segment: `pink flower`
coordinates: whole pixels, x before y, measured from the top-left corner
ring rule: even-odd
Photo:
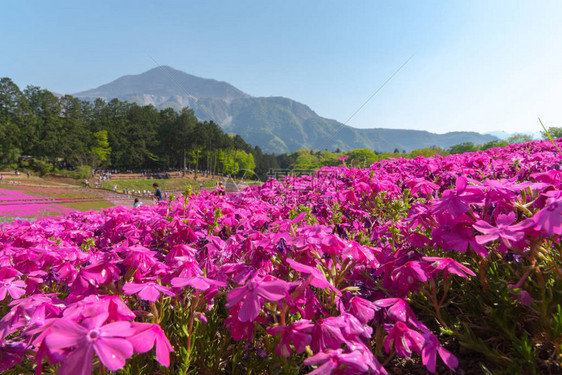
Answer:
[[[25,294],[26,283],[22,280],[13,280],[16,278],[11,278],[0,281],[0,301],[4,300],[8,292],[12,299],[18,299]]]
[[[475,276],[475,274],[472,270],[450,258],[432,257],[422,257],[422,261],[430,262],[430,264],[426,265],[425,268],[427,272],[433,275],[441,271],[444,271],[444,278],[446,279],[449,273],[451,273],[464,278],[468,278],[470,276]]]
[[[144,353],[152,349],[156,344],[156,357],[159,363],[167,367],[170,365],[169,353],[173,352],[173,348],[160,326],[156,324],[132,322],[131,327],[137,332],[126,339],[133,345],[134,353]]]
[[[327,348],[336,349],[340,347],[342,343],[347,342],[342,332],[342,328],[346,325],[345,324],[340,317],[329,317],[324,319],[318,319],[315,324],[312,330],[312,338],[311,349],[314,351],[322,351]]]
[[[369,370],[369,367],[364,363],[362,353],[355,351],[348,353],[344,353],[342,349],[335,350],[329,350],[325,352],[320,352],[304,361],[304,365],[321,365],[308,374],[311,375],[332,374],[336,369],[340,368],[344,369],[346,374],[359,374],[364,373]]]
[[[390,331],[387,336],[384,345],[386,352],[389,353],[393,345],[398,355],[405,357],[411,356],[413,351],[419,353],[421,352],[424,339],[420,333],[407,327],[405,323],[398,321]]]
[[[256,276],[248,282],[245,286],[233,289],[228,293],[226,306],[230,308],[243,301],[238,316],[241,322],[247,322],[255,320],[258,315],[264,300],[271,301],[277,301],[285,297],[290,285],[286,282],[275,278],[266,281],[261,278]]]
[[[331,284],[329,283],[323,273],[315,267],[308,266],[298,262],[294,261],[293,259],[287,258],[287,263],[294,269],[299,272],[310,274],[309,279],[311,280],[310,283],[314,287],[322,289],[329,289],[336,293],[337,295],[341,295],[341,292]]]
[[[499,214],[496,220],[496,228],[485,221],[481,220],[478,221],[472,226],[484,235],[476,236],[476,242],[482,245],[499,238],[501,239],[507,248],[511,248],[513,243],[521,241],[525,236],[524,230],[533,224],[529,221],[522,222],[511,226],[515,219],[515,213],[511,211],[508,215]]]
[[[359,297],[353,296],[349,302],[348,311],[356,317],[361,323],[365,324],[371,321],[374,317],[376,309],[374,305],[371,302]]]
[[[222,287],[226,287],[226,283],[219,281],[214,280],[201,276],[195,276],[190,278],[185,278],[177,277],[171,280],[172,286],[177,287],[181,287],[190,286],[198,290],[205,291],[213,286]]]
[[[60,375],[74,375],[79,374],[90,375],[92,371],[92,362],[94,350],[102,364],[110,370],[115,371],[123,367],[126,360],[133,355],[133,345],[126,339],[135,333],[129,322],[117,322],[100,325],[107,318],[107,314],[103,314],[95,318],[87,319],[81,324],[62,318],[53,323],[43,342],[50,350],[67,349],[73,348],[71,353],[63,362],[59,370]]]
[[[453,371],[457,368],[458,364],[457,358],[447,350],[441,346],[437,338],[433,334],[429,333],[425,333],[424,336],[425,341],[422,350],[422,361],[429,371],[433,373],[436,369],[436,354],[439,353],[439,355],[447,366]]]
[[[308,333],[313,326],[309,320],[300,320],[288,326],[279,326],[269,327],[265,330],[271,335],[276,335],[281,334],[282,336],[280,343],[276,348],[275,353],[284,357],[290,357],[292,352],[290,344],[292,342],[298,354],[305,351],[306,346],[311,344],[311,335]]]
[[[127,295],[137,294],[141,299],[149,301],[154,302],[160,297],[160,293],[163,293],[169,296],[174,296],[175,294],[171,292],[170,288],[162,286],[154,282],[150,281],[142,284],[132,283],[128,283],[123,286],[123,292]]]
[[[545,207],[534,215],[532,219],[537,228],[547,235],[549,236],[556,235],[562,235],[562,197],[558,198],[549,198]]]

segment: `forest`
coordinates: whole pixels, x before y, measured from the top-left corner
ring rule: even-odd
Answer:
[[[40,173],[78,171],[94,169],[136,170],[155,170],[184,169],[208,171],[214,174],[231,175],[264,180],[273,175],[279,177],[275,171],[307,171],[326,166],[346,165],[354,167],[367,167],[376,161],[399,157],[411,159],[420,156],[447,155],[482,150],[530,141],[530,136],[516,135],[505,141],[496,140],[483,145],[477,145],[467,142],[444,149],[437,146],[415,150],[408,153],[397,149],[392,152],[379,152],[375,150],[361,149],[344,152],[340,150],[300,150],[287,154],[276,155],[263,153],[259,146],[250,145],[241,136],[228,134],[216,123],[198,121],[192,109],[184,108],[180,111],[169,108],[160,110],[151,105],[143,106],[114,99],[107,102],[101,99],[91,102],[78,99],[69,95],[61,96],[35,86],[29,86],[22,91],[10,78],[0,78],[0,169],[30,169]],[[562,136],[562,128],[549,128],[550,132],[555,139]]]

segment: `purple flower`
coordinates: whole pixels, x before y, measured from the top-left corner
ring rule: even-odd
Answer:
[[[227,302],[226,306],[230,308],[243,301],[239,312],[238,317],[241,322],[250,322],[256,319],[258,315],[264,300],[271,301],[277,301],[284,298],[289,288],[289,284],[287,282],[271,277],[268,281],[256,276],[242,287],[236,288],[230,291],[227,296]]]
[[[126,338],[136,333],[129,322],[116,322],[102,325],[108,314],[103,314],[98,317],[84,320],[81,324],[63,318],[59,319],[52,324],[43,342],[50,350],[67,349],[73,348],[71,353],[63,362],[59,370],[60,375],[73,375],[77,374],[90,375],[92,371],[93,352],[97,354],[102,364],[110,370],[115,371],[123,367],[126,360],[133,355],[133,346]]]
[[[175,294],[169,290],[170,288],[162,286],[152,281],[141,284],[133,283],[128,283],[123,286],[123,292],[127,295],[137,294],[141,299],[149,301],[154,302],[160,297],[160,293],[163,293],[169,296],[174,296]]]
[[[126,339],[133,345],[134,353],[144,353],[152,349],[156,345],[156,357],[159,363],[167,367],[170,365],[169,353],[173,352],[173,348],[160,326],[156,324],[132,322],[131,326],[135,331],[135,333]]]
[[[422,361],[429,371],[433,373],[436,369],[436,354],[439,353],[439,355],[447,366],[453,371],[457,368],[458,364],[457,358],[447,350],[443,348],[436,337],[431,333],[426,333],[423,335],[425,340],[422,350]]]
[[[461,264],[450,258],[432,257],[423,257],[422,260],[426,262],[431,262],[425,268],[427,272],[433,275],[441,271],[444,271],[444,278],[446,279],[449,273],[451,273],[464,278],[468,278],[470,276],[475,276],[475,273],[465,266]]]
[[[521,241],[525,236],[524,230],[533,224],[529,221],[525,221],[511,226],[515,219],[515,213],[511,211],[508,215],[499,214],[496,220],[496,227],[492,226],[488,222],[481,220],[478,221],[472,226],[484,235],[476,236],[476,242],[482,245],[499,238],[503,241],[504,245],[508,248],[512,248],[512,242],[515,243]]]
[[[345,324],[340,317],[329,317],[324,319],[318,319],[315,324],[312,330],[312,338],[311,349],[314,351],[322,351],[327,348],[336,349],[340,347],[342,343],[347,342],[342,332],[342,328],[346,325]]]
[[[181,287],[190,286],[198,290],[205,291],[213,286],[222,287],[226,287],[226,283],[219,281],[214,280],[201,276],[195,276],[190,278],[185,278],[177,277],[171,280],[171,284],[175,287]]]
[[[375,312],[376,308],[371,302],[359,297],[353,296],[349,302],[348,311],[352,314],[364,324],[366,324],[371,321],[374,317]]]
[[[338,295],[341,295],[341,292],[331,284],[329,283],[324,275],[321,271],[314,267],[308,266],[298,262],[294,261],[293,259],[287,258],[287,263],[294,269],[299,272],[310,274],[309,278],[311,285],[317,288],[324,289],[329,289],[333,291]]]
[[[27,346],[25,343],[20,341],[16,342],[8,340],[4,340],[0,345],[0,371],[2,372],[6,371],[24,360],[24,358]]]
[[[8,292],[12,299],[18,299],[25,294],[26,283],[22,280],[13,280],[16,278],[11,278],[0,281],[0,301],[4,300]]]
[[[388,334],[384,344],[385,349],[387,353],[390,353],[391,347],[394,346],[398,355],[405,357],[408,357],[412,355],[412,351],[419,353],[421,352],[424,341],[423,336],[418,332],[409,328],[406,324],[401,321],[397,321]]]
[[[309,373],[309,375],[315,375],[332,374],[336,369],[344,367],[346,374],[360,374],[369,370],[369,367],[364,363],[362,354],[358,351],[354,351],[350,353],[344,353],[342,349],[338,349],[336,350],[329,350],[325,352],[320,352],[304,361],[304,365],[319,365],[316,369]]]
[[[311,344],[311,336],[309,332],[313,326],[309,320],[300,320],[288,326],[279,326],[269,327],[265,330],[271,335],[276,335],[281,334],[281,340],[279,344],[275,349],[275,353],[284,357],[290,357],[292,352],[290,344],[292,342],[297,353],[301,353],[305,351],[305,347]]]
[[[562,235],[562,197],[557,198],[549,198],[545,207],[534,215],[532,219],[536,227],[544,233],[549,236],[556,235]]]

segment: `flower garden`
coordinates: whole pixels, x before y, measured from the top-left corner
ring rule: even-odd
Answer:
[[[478,369],[483,373],[560,373],[562,356],[562,157],[551,142],[535,142],[452,156],[381,161],[366,169],[324,168],[315,175],[271,181],[236,194],[203,191],[197,195],[189,193],[154,206],[108,208],[100,212],[82,212],[30,222],[17,221],[0,227],[0,372],[9,373],[107,374],[109,370],[125,374],[305,373],[318,374],[386,374],[408,357],[427,373]]]

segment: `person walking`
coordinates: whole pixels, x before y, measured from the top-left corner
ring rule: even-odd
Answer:
[[[159,187],[158,183],[154,183],[153,186],[154,190],[155,188],[154,197],[157,201],[157,203],[161,201],[162,201],[163,197],[162,196],[162,192],[160,188]]]

